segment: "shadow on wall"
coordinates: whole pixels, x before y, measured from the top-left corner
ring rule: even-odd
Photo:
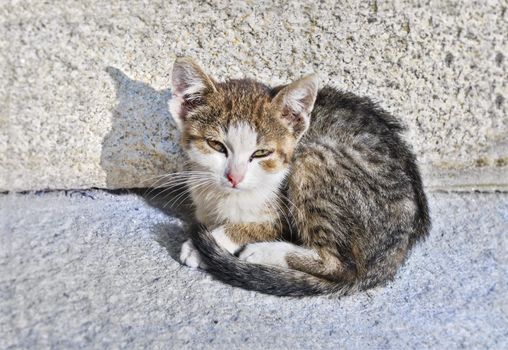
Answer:
[[[178,132],[168,109],[168,104],[172,92],[168,89],[157,91],[146,83],[133,80],[117,68],[109,67],[106,70],[114,82],[117,103],[113,109],[111,129],[104,139],[102,145],[101,166],[107,175],[107,185],[109,189],[138,187],[145,188],[132,191],[142,197],[150,205],[161,210],[168,215],[180,219],[181,227],[177,222],[157,223],[153,228],[154,239],[167,250],[171,257],[178,261],[181,244],[188,238],[186,232],[195,226],[192,205],[189,200],[189,194],[185,187],[169,187],[157,189],[145,189],[149,187],[155,187],[162,184],[159,176],[181,170],[184,159],[177,142]]]
[[[119,69],[110,66],[106,70],[115,84],[117,104],[112,111],[112,120],[111,129],[102,142],[101,165],[107,176],[107,187],[111,189],[141,187],[150,187],[155,181],[155,176],[180,170],[183,159],[176,141],[178,136],[176,127],[168,110],[168,102],[171,97],[171,89],[156,90],[145,83],[131,79]]]

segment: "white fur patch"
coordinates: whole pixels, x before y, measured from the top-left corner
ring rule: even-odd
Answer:
[[[201,223],[212,226],[225,223],[234,223],[263,222],[270,221],[277,209],[269,203],[274,201],[279,185],[287,174],[288,168],[277,172],[268,172],[262,168],[258,159],[249,161],[252,154],[258,149],[257,138],[257,133],[248,123],[240,123],[229,127],[219,140],[225,144],[228,150],[228,155],[218,152],[204,153],[194,146],[186,152],[195,165],[193,170],[210,172],[214,184],[209,186],[199,185],[195,188],[190,186],[193,200],[196,206],[198,217]],[[234,170],[242,179],[234,189],[228,181],[225,175]]]
[[[226,234],[224,228],[224,226],[220,226],[212,231],[211,234],[214,238],[218,245],[226,250],[232,254],[234,254],[240,247],[240,246],[232,241]]]
[[[288,268],[287,257],[290,254],[298,255],[318,259],[317,253],[311,250],[286,242],[262,242],[249,244],[242,250],[239,257],[240,259],[251,263]]]
[[[240,122],[229,127],[226,136],[226,144],[232,151],[236,156],[236,158],[242,160],[246,158],[248,160],[252,152],[256,150],[257,140],[257,132],[248,124],[244,122]]]
[[[242,179],[237,186],[238,189],[242,187],[241,183],[244,179],[249,167],[250,158],[252,154],[256,149],[257,141],[257,132],[248,124],[243,122],[231,126],[228,130],[226,136],[226,144],[230,152],[227,164],[226,173],[230,174],[235,178]]]

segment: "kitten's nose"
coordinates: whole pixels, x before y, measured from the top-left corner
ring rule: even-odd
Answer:
[[[229,182],[232,184],[233,188],[237,188],[235,187],[243,180],[244,176],[243,174],[237,174],[232,172],[228,172],[226,176]]]

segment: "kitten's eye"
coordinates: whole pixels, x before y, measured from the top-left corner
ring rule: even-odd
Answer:
[[[254,158],[261,158],[266,157],[273,153],[273,151],[269,150],[262,149],[254,152],[251,156],[251,161]]]
[[[220,142],[214,140],[208,139],[206,139],[207,144],[213,149],[221,153],[224,153],[226,156],[227,154],[227,150],[225,146]]]

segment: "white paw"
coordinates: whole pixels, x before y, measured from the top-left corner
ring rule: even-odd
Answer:
[[[239,256],[240,259],[251,263],[283,267],[287,268],[288,266],[286,259],[287,254],[291,249],[291,244],[280,242],[263,242],[259,243],[248,244],[240,253]]]
[[[201,268],[205,269],[206,267],[202,260],[198,250],[195,247],[190,239],[183,243],[181,248],[180,259],[181,263],[188,266],[192,268]]]
[[[235,243],[229,238],[225,232],[224,226],[220,226],[215,229],[211,231],[211,234],[214,238],[217,244],[224,249],[232,254],[234,254],[240,247],[239,245]]]

